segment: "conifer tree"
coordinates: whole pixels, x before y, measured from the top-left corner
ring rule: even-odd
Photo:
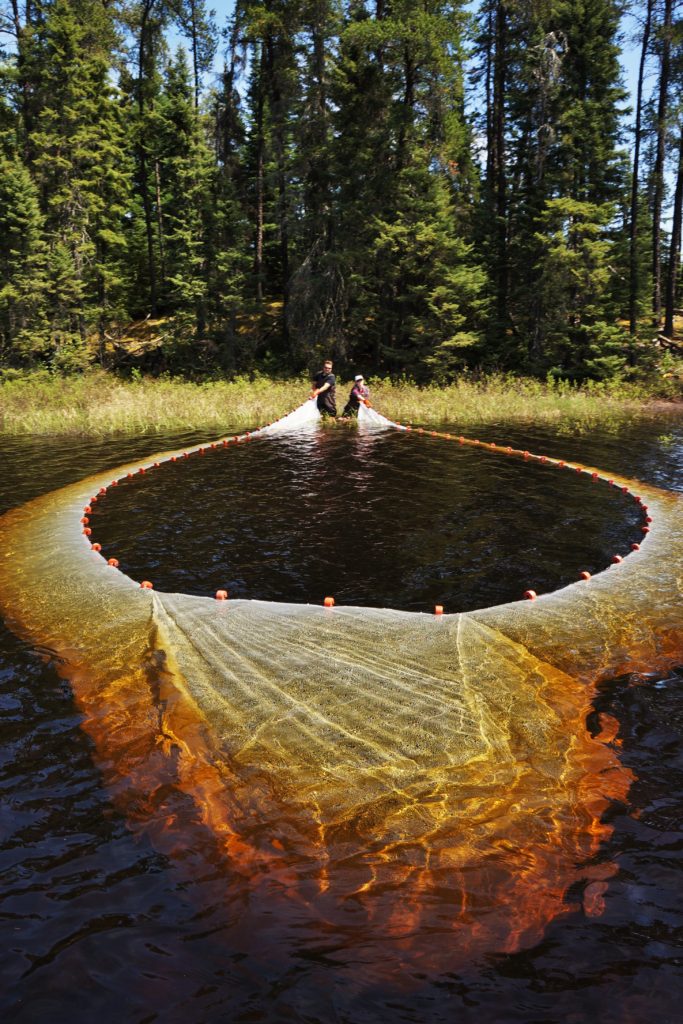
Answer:
[[[293,133],[293,175],[300,185],[297,191],[299,214],[294,225],[288,307],[289,343],[293,358],[300,363],[312,362],[318,354],[334,351],[337,357],[343,356],[344,284],[336,238],[334,189],[336,185],[334,155],[335,110],[333,104],[333,81],[338,60],[336,48],[341,22],[341,5],[330,0],[309,0],[303,6],[299,46],[301,70],[300,98]]]
[[[17,156],[11,157],[0,155],[0,363],[30,363],[49,353],[46,307],[46,249],[43,236],[44,224],[35,187],[27,170]]]
[[[216,35],[215,12],[207,10],[205,0],[171,0],[172,10],[182,30],[190,42],[192,61],[195,107],[199,109],[202,78],[210,68],[216,51]]]
[[[230,46],[219,89],[212,95],[211,100],[215,162],[211,177],[211,194],[207,235],[207,270],[209,318],[212,338],[218,347],[220,363],[229,371],[252,368],[254,352],[239,335],[239,316],[249,312],[248,283],[253,262],[250,247],[250,226],[245,199],[244,164],[243,153],[245,130],[237,81],[241,61],[238,46],[238,27],[233,20],[230,32]]]
[[[41,91],[43,102],[30,139],[34,153],[33,171],[40,195],[49,239],[48,270],[52,303],[52,331],[61,352],[80,347],[89,332],[98,327],[102,339],[106,322],[124,315],[126,238],[123,225],[130,206],[130,171],[117,92],[110,80],[112,49],[117,44],[110,13],[103,0],[54,0],[47,11],[41,39]]]
[[[544,350],[555,362],[547,369],[561,377],[590,376],[600,379],[621,374],[625,364],[624,332],[615,324],[617,311],[611,288],[610,258],[614,245],[605,233],[614,213],[611,203],[595,204],[570,198],[558,198],[547,201],[537,238],[539,244],[538,283],[544,311]]]
[[[584,229],[594,213],[593,228],[607,241],[614,228],[605,211],[614,213],[625,189],[624,158],[618,149],[620,103],[624,100],[616,41],[619,11],[614,0],[555,0],[543,5],[502,4],[510,59],[504,71],[506,87],[490,118],[500,126],[501,109],[504,113],[503,158],[487,171],[502,176],[498,183],[488,181],[483,196],[499,195],[497,226],[488,246],[493,281],[503,252],[507,285],[497,287],[497,338],[488,340],[494,361],[511,366],[525,365],[540,372],[557,365],[555,307],[547,304],[552,294],[544,254],[557,243],[554,234],[543,242],[543,233],[554,221],[555,202],[561,199],[573,200]],[[571,358],[571,345],[563,346],[559,365],[571,373],[582,360],[586,346],[577,342],[575,362]],[[591,297],[592,308],[600,295],[611,302],[613,289],[600,286]],[[620,250],[610,245],[592,250],[595,257],[602,252],[614,259]],[[495,237],[504,218],[504,247]],[[505,296],[506,325],[501,325],[501,298]],[[616,277],[627,277],[627,266],[616,268]],[[559,271],[562,259],[552,263]],[[591,318],[602,321],[594,309]],[[599,278],[605,268],[595,269]]]
[[[161,86],[161,66],[167,51],[164,33],[170,14],[167,0],[133,0],[125,7],[125,21],[132,38],[128,64],[122,72],[122,88],[130,99],[129,124],[133,146],[136,195],[143,214],[145,247],[144,278],[147,294],[139,296],[139,312],[157,314],[159,298],[159,273],[163,277],[163,229],[159,191],[159,166],[155,151],[154,112]],[[136,259],[142,263],[136,251]]]
[[[671,69],[672,99],[669,114],[672,159],[671,178],[673,185],[673,201],[671,213],[671,230],[665,272],[664,301],[664,333],[669,339],[673,339],[676,309],[679,304],[681,245],[683,234],[683,10],[679,7],[674,13],[671,36]]]
[[[181,49],[167,67],[163,87],[153,121],[160,177],[159,200],[162,214],[165,275],[163,302],[166,311],[175,315],[179,327],[186,325],[196,337],[203,337],[207,324],[208,289],[206,251],[206,228],[209,210],[212,161],[205,134],[204,120],[195,107],[192,81],[185,51]]]
[[[478,313],[482,276],[471,251],[459,233],[468,227],[466,210],[471,201],[472,179],[469,132],[463,116],[461,48],[463,23],[460,5],[429,0],[418,4],[398,3],[370,19],[361,4],[354,9],[342,39],[338,79],[339,139],[335,168],[339,176],[339,224],[336,230],[346,284],[347,334],[354,339],[352,351],[377,369],[406,370],[424,378],[438,349],[440,367],[462,364],[462,350],[476,342],[481,325]]]
[[[288,358],[290,354],[290,325],[289,304],[294,252],[293,230],[299,198],[299,184],[292,171],[294,156],[294,125],[300,102],[298,51],[303,0],[241,0],[236,9],[244,46],[249,50],[251,71],[248,85],[245,157],[245,171],[248,182],[247,200],[252,209],[255,295],[259,303],[266,299],[280,307],[281,357]]]

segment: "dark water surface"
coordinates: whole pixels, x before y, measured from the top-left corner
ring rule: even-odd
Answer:
[[[277,920],[264,912],[262,931],[231,951],[220,938],[241,910],[216,896],[226,882],[221,866],[180,883],[167,858],[128,830],[103,786],[70,691],[48,659],[0,626],[1,805],[0,904],[3,955],[0,961],[0,1008],[10,1021],[236,1021],[452,1022],[679,1021],[683,985],[682,824],[683,758],[683,669],[666,677],[614,679],[602,686],[595,707],[619,720],[620,760],[636,774],[627,806],[615,805],[609,812],[614,831],[603,854],[620,867],[605,896],[605,914],[591,919],[577,909],[552,923],[538,946],[412,986],[403,996],[377,986],[360,1002],[335,982],[335,950],[326,947],[323,922],[317,957],[279,946]],[[164,467],[150,477],[111,491],[93,523],[96,536],[132,577],[153,579],[157,588],[205,595],[225,586],[234,596],[317,602],[330,592],[339,602],[427,610],[436,600],[453,611],[516,599],[528,585],[541,592],[575,579],[581,569],[598,570],[635,537],[631,507],[616,493],[581,478],[423,438],[391,434],[365,437],[339,429],[293,440],[267,440]],[[683,490],[683,424],[678,420],[629,427],[616,436],[572,437],[538,429],[488,428],[480,437],[597,466],[675,490]],[[205,438],[177,436],[101,442],[2,440],[0,510],[128,459]],[[244,955],[251,945],[272,946],[270,969]]]
[[[426,437],[392,431],[372,434],[327,429],[314,434],[273,437],[210,452],[204,457],[164,464],[158,472],[125,481],[94,508],[89,523],[105,554],[119,557],[121,569],[137,580],[147,578],[163,591],[210,595],[221,587],[237,598],[318,603],[329,593],[338,603],[425,611],[440,603],[448,611],[468,610],[520,598],[527,586],[544,593],[577,579],[581,569],[594,573],[609,563],[611,554],[628,552],[630,542],[642,539],[637,506],[617,489],[593,484],[579,474],[563,473],[559,482],[547,479],[558,471],[530,462],[520,470],[519,461]]]

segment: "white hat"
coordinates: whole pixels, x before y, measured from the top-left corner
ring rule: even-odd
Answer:
[[[364,380],[364,377],[361,375],[357,375],[353,378],[355,382],[359,381]]]

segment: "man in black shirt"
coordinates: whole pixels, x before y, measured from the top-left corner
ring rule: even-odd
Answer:
[[[323,417],[337,417],[335,388],[336,382],[332,369],[333,365],[332,361],[326,360],[321,371],[316,374],[313,379],[313,389],[310,396],[316,399],[318,409]]]

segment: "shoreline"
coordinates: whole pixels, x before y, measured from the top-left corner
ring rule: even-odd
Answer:
[[[86,438],[167,433],[186,430],[224,431],[265,425],[283,416],[307,399],[310,387],[306,377],[274,380],[260,376],[198,383],[174,378],[122,380],[100,370],[78,377],[61,378],[42,373],[0,380],[0,436],[79,436]],[[475,380],[463,377],[451,384],[421,386],[405,381],[370,380],[372,405],[386,417],[400,423],[456,425],[463,430],[494,423],[559,425],[582,433],[596,428],[613,429],[637,419],[675,418],[683,413],[683,395],[672,390],[671,397],[648,393],[644,386],[592,383],[579,387],[562,381],[553,383],[498,374]],[[352,382],[337,383],[337,407],[341,411]]]

